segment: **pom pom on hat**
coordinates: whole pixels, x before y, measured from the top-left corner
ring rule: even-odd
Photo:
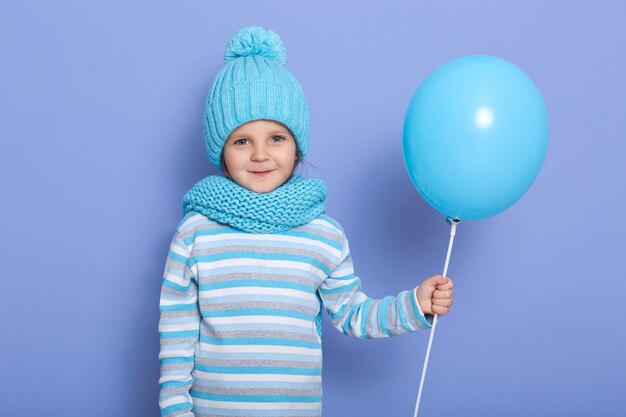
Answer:
[[[225,49],[224,56],[224,61],[228,62],[238,58],[257,55],[279,62],[284,65],[286,62],[286,51],[283,43],[279,37],[275,32],[255,26],[251,26],[239,30],[229,41]]]

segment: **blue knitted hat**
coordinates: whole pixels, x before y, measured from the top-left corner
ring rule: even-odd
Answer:
[[[226,64],[217,75],[207,99],[205,111],[204,125],[205,145],[210,161],[216,168],[221,169],[221,156],[224,144],[230,134],[241,125],[250,121],[261,119],[267,119],[279,122],[288,127],[295,139],[301,155],[306,155],[309,136],[309,121],[308,106],[301,86],[292,74],[285,68],[286,58],[285,46],[275,32],[258,27],[252,26],[239,30],[229,41],[225,49],[224,58]]]

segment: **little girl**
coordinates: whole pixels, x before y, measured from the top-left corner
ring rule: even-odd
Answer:
[[[210,176],[197,183],[183,198],[184,215],[175,232],[165,266],[160,303],[160,404],[162,417],[255,416],[321,416],[322,399],[321,314],[323,305],[335,327],[345,334],[361,338],[383,338],[431,327],[432,314],[445,315],[452,304],[452,280],[436,275],[426,279],[417,288],[378,300],[369,299],[360,289],[360,280],[354,273],[348,242],[343,228],[323,211],[327,190],[323,181],[294,175],[295,168],[307,151],[309,136],[307,103],[299,83],[285,67],[285,48],[276,33],[251,26],[236,33],[225,48],[225,67],[218,73],[208,97],[204,120],[206,147],[211,163],[226,176]]]

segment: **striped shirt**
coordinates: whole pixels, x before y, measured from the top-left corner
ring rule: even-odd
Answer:
[[[360,280],[354,273],[347,239],[343,229],[335,220],[324,214],[304,225],[276,234],[250,234],[212,220],[192,210],[181,220],[172,239],[163,275],[160,303],[160,405],[162,417],[257,416],[304,417],[321,416],[322,398],[322,373],[321,310],[325,308],[334,326],[343,333],[360,338],[382,338],[430,327],[412,290],[378,300],[368,298],[361,290]]]

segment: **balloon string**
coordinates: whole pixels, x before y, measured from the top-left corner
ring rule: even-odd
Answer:
[[[438,319],[438,315],[435,313],[429,338],[425,360],[422,372],[415,408],[413,417],[417,417],[422,393],[423,385],[426,373],[429,357]],[[456,232],[456,226],[460,221],[448,218],[448,220],[451,225],[450,236],[447,254],[443,272],[443,276],[447,277],[448,266]]]

